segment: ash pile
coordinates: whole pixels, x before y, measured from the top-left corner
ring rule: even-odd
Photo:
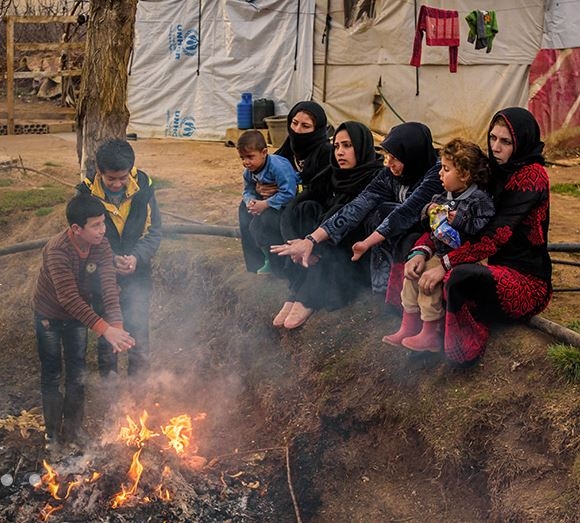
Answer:
[[[111,432],[98,443],[81,449],[62,448],[47,454],[42,445],[42,417],[38,413],[24,412],[0,423],[0,468],[0,522],[30,523],[36,521],[97,523],[154,522],[278,522],[295,521],[291,487],[288,480],[282,447],[242,452],[235,451],[230,454],[210,459],[200,456],[195,439],[195,426],[205,420],[205,414],[175,416],[164,423],[150,421],[145,410],[137,419],[127,415],[116,433]]]

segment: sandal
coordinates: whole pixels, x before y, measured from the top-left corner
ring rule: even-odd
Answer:
[[[290,313],[293,307],[294,302],[286,301],[282,308],[279,312],[275,317],[273,321],[273,327],[283,327],[286,319]]]
[[[290,313],[287,317],[284,322],[284,327],[288,329],[293,329],[298,327],[305,323],[307,319],[311,316],[315,309],[306,308],[301,302],[295,302]]]

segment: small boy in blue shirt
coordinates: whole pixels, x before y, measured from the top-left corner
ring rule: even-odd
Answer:
[[[247,270],[261,274],[272,272],[269,251],[270,245],[283,243],[280,231],[280,216],[284,206],[295,197],[299,180],[298,174],[286,158],[275,155],[269,155],[266,142],[262,132],[255,130],[244,131],[238,140],[236,147],[244,168],[243,175],[244,184],[243,199],[239,208],[239,219],[242,247]],[[277,258],[273,263],[280,263]]]

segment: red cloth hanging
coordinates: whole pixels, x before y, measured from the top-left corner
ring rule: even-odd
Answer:
[[[435,8],[423,5],[420,9],[415,36],[412,56],[410,64],[416,67],[421,66],[421,56],[423,32],[426,36],[426,44],[430,46],[449,46],[449,66],[450,72],[457,72],[458,56],[458,49],[460,41],[459,28],[459,18],[457,10],[447,10]]]

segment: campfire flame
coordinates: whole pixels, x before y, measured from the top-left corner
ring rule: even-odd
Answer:
[[[67,483],[66,489],[64,495],[59,494],[63,485],[59,481],[58,475],[54,468],[44,459],[43,463],[46,473],[41,477],[41,481],[35,488],[40,488],[43,484],[46,490],[55,500],[62,501],[66,500],[70,495],[73,489],[85,483],[93,483],[101,477],[101,473],[93,472],[90,478],[78,478]],[[53,506],[48,502],[40,512],[40,517],[42,521],[47,521],[51,514],[62,509],[64,505]]]
[[[110,499],[110,506],[114,509],[118,508],[127,503],[131,498],[135,498],[144,468],[140,458],[147,441],[161,435],[147,427],[148,413],[144,409],[137,423],[130,415],[126,415],[127,425],[120,428],[117,438],[128,446],[136,447],[127,476],[128,481],[121,483],[121,490]],[[200,421],[206,419],[206,413],[200,413],[194,417],[184,414],[171,418],[166,426],[160,426],[162,434],[166,436],[168,440],[167,448],[172,449],[182,458],[181,462],[194,469],[200,469],[205,465],[206,459],[196,455],[199,446],[192,444],[192,421]],[[74,480],[66,483],[60,482],[56,470],[44,460],[43,465],[46,471],[37,488],[43,487],[55,500],[64,501],[69,497],[74,489],[85,483],[91,483],[97,481],[102,475],[98,472],[94,471],[89,479],[76,476]],[[155,500],[166,502],[172,500],[172,494],[164,485],[165,481],[172,473],[171,469],[165,464],[159,484],[153,490],[149,496],[144,496],[137,501],[143,503],[149,503]],[[47,502],[40,512],[40,517],[45,523],[53,513],[63,508],[64,504],[54,506]],[[187,450],[190,456],[183,458]]]
[[[170,419],[169,424],[164,427],[161,427],[162,432],[169,440],[169,444],[168,448],[173,448],[177,454],[183,454],[189,445],[192,435],[192,421],[203,421],[206,417],[206,413],[200,413],[192,419],[189,415],[184,414]],[[191,453],[196,453],[199,449],[197,444],[190,449]]]
[[[41,510],[39,515],[42,521],[46,522],[51,515],[52,514],[57,511],[62,509],[64,505],[54,506],[54,507],[48,503]]]
[[[133,455],[131,466],[128,473],[129,479],[133,481],[132,487],[128,488],[123,484],[121,486],[122,490],[113,497],[111,504],[112,508],[117,508],[126,502],[131,497],[135,494],[143,470],[143,466],[139,459],[142,449],[141,447]]]
[[[164,427],[161,427],[162,433],[169,439],[168,448],[173,448],[177,454],[182,454],[189,445],[192,434],[192,424],[191,417],[185,414],[170,419],[169,424]]]
[[[153,437],[159,436],[159,434],[154,432],[148,428],[147,429],[146,423],[149,415],[145,409],[139,419],[139,426],[129,415],[125,416],[128,423],[128,427],[121,427],[119,435],[119,439],[125,442],[129,446],[135,446],[140,448],[143,446],[144,442]]]
[[[64,496],[59,496],[59,490],[61,489],[61,485],[58,480],[58,475],[54,469],[43,459],[43,466],[47,472],[42,477],[42,484],[46,484],[46,489],[54,499],[61,501],[68,498],[73,488],[77,487],[83,483],[83,479],[78,479],[68,482]],[[89,482],[96,480],[100,475],[97,473],[93,473],[93,478],[84,481]]]

